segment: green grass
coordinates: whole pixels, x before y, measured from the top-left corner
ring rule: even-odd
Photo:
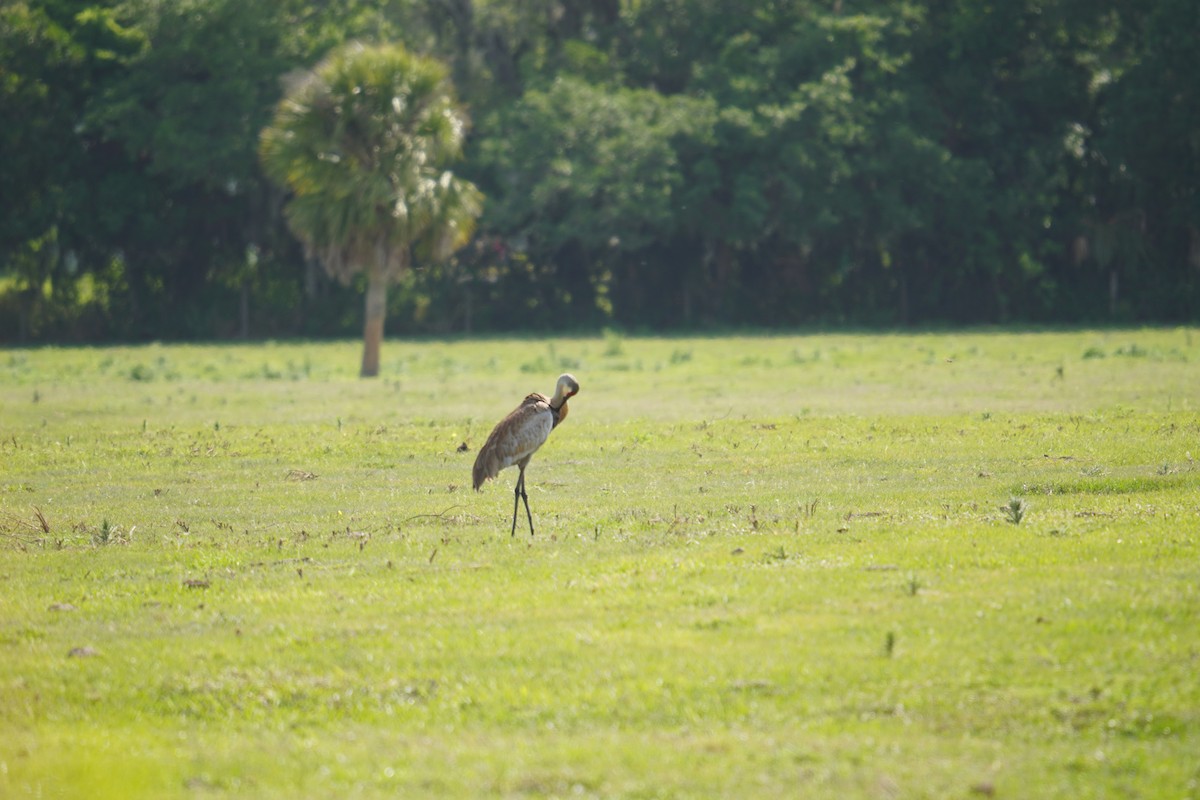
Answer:
[[[83,797],[1200,797],[1200,398],[1200,330],[1165,330],[647,339],[620,337],[386,343],[381,379],[358,381],[356,342],[0,350],[0,797]],[[527,480],[538,536],[508,536],[514,471],[477,494],[469,490],[470,462],[493,424],[529,390],[548,392],[563,369],[582,382],[568,420],[534,459]]]

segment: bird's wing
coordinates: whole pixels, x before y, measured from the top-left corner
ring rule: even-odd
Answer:
[[[478,489],[486,479],[493,478],[503,469],[531,456],[545,442],[554,426],[554,416],[550,409],[549,400],[541,394],[530,394],[519,406],[496,425],[478,454],[473,469],[473,487]]]

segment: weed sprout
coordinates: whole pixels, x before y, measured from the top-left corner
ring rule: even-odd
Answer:
[[[1029,509],[1027,502],[1022,498],[1012,497],[1005,508],[1008,521],[1015,525],[1019,525],[1023,520]]]

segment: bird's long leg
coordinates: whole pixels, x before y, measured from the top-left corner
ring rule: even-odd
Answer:
[[[531,537],[534,535],[534,531],[531,512],[530,512],[524,481],[524,473],[522,469],[520,480],[519,478],[520,493],[526,509],[530,530]],[[515,520],[514,522],[514,532],[515,530]]]
[[[515,536],[515,529],[519,505],[519,501],[523,488],[524,472],[521,468],[519,477],[514,487],[514,508],[512,522],[512,530],[510,536]]]

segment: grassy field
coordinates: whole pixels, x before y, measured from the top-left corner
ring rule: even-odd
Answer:
[[[415,797],[1200,798],[1200,329],[1106,331],[670,338],[588,338],[385,343],[382,378],[359,381],[356,342],[0,350],[0,797]],[[474,494],[469,468],[489,429],[529,391],[549,392],[564,369],[584,387],[526,477],[538,536],[509,535],[514,469]]]

